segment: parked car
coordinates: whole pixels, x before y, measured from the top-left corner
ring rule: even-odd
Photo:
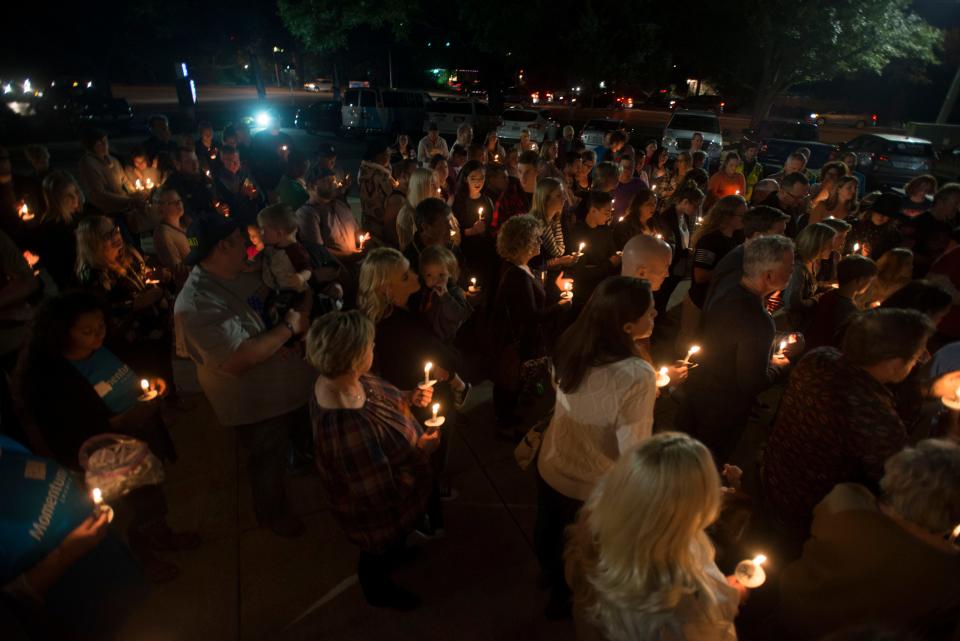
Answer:
[[[318,132],[337,132],[341,125],[341,103],[333,100],[321,100],[302,107],[297,110],[294,119],[294,127],[302,129],[312,134]]]
[[[333,87],[332,79],[319,77],[304,83],[304,90],[313,92],[332,91]]]
[[[539,144],[546,140],[554,140],[558,137],[559,125],[551,117],[550,112],[543,110],[510,108],[504,111],[501,118],[502,122],[497,132],[500,138],[506,140],[518,140],[523,129],[529,130],[531,140]]]
[[[868,190],[886,187],[900,187],[917,175],[935,173],[936,155],[932,143],[926,139],[890,134],[865,134],[857,137],[842,146],[841,151],[854,153],[858,159],[858,170],[865,176]]]
[[[626,133],[625,121],[618,119],[592,119],[587,122],[581,131],[580,136],[581,140],[588,149],[602,146],[604,142],[604,137],[607,133],[618,130]]]
[[[675,157],[680,151],[689,151],[694,134],[699,133],[703,136],[703,143],[702,150],[706,152],[711,163],[719,160],[723,147],[723,139],[718,116],[714,112],[678,109],[672,115],[663,132],[662,144],[667,150],[670,157]]]
[[[355,88],[344,91],[341,110],[341,127],[345,133],[366,133],[371,132],[387,134],[392,137],[403,132],[412,133],[418,130],[426,112],[426,105],[430,102],[429,95],[425,91],[416,90],[369,88]]]
[[[681,100],[677,106],[678,108],[692,110],[701,110],[712,111],[718,114],[724,113],[727,103],[723,97],[718,95],[699,95],[697,96],[689,96]]]
[[[494,114],[487,103],[470,99],[444,98],[430,101],[426,106],[426,115],[422,123],[422,129],[425,133],[430,122],[436,122],[440,135],[455,136],[459,126],[464,123],[468,123],[473,127],[475,139],[479,139],[489,131],[497,128],[500,123],[500,118]]]
[[[782,168],[788,156],[802,146],[810,149],[811,154],[806,167],[812,170],[819,170],[825,163],[834,158],[838,149],[836,145],[819,142],[819,130],[817,125],[799,120],[785,119],[768,119],[760,122],[756,130],[748,129],[744,131],[744,138],[755,142],[759,145],[758,157],[768,173],[774,173]]]
[[[878,116],[874,113],[843,113],[831,111],[832,112],[814,112],[809,114],[809,121],[820,126],[830,125],[833,126],[843,126],[861,128],[868,126],[876,126]]]

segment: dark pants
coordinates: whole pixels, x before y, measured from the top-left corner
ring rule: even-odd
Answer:
[[[386,591],[393,586],[391,572],[396,565],[405,546],[404,538],[399,539],[387,545],[385,549],[379,552],[361,551],[357,569],[358,580],[365,596],[368,600],[383,596]]]
[[[534,540],[537,556],[543,578],[550,583],[551,600],[569,602],[571,593],[564,576],[563,557],[566,527],[575,522],[577,513],[584,502],[566,496],[556,491],[537,474],[538,493]]]
[[[497,421],[507,422],[513,418],[516,414],[518,407],[521,390],[512,386],[494,383],[493,392],[493,402],[495,414]]]
[[[284,479],[291,432],[302,430],[309,420],[306,405],[292,412],[260,422],[235,427],[238,443],[247,455],[247,464],[253,497],[254,508],[258,520],[261,524],[268,525],[288,512],[288,506]]]

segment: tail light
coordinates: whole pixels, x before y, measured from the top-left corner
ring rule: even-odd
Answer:
[[[725,102],[723,101],[720,102],[720,106],[721,108],[725,107]]]
[[[873,123],[876,123],[878,119],[878,118],[877,114],[872,114],[871,119]]]
[[[886,162],[890,160],[889,156],[882,154],[880,154],[877,158],[878,161],[882,162]]]

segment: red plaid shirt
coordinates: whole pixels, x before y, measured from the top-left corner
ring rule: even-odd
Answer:
[[[310,410],[315,442],[316,464],[333,509],[348,538],[364,550],[376,552],[410,532],[422,514],[431,488],[432,472],[427,455],[416,445],[423,429],[411,413],[404,394],[386,381],[372,376],[363,376],[361,382],[368,398],[360,409],[325,409],[317,405],[315,396],[311,395]]]

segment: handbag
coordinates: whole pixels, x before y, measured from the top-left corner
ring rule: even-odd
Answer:
[[[544,432],[549,425],[553,412],[551,411],[547,416],[539,420],[527,433],[514,450],[514,458],[521,470],[526,471],[537,456],[542,442]]]

